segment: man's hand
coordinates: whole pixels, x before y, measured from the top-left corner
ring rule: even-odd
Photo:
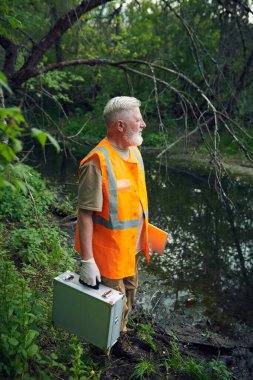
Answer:
[[[80,276],[80,280],[84,282],[86,284],[92,286],[96,286],[97,280],[100,282],[101,282],[101,278],[99,269],[98,268],[94,259],[95,258],[92,258],[88,260],[81,260]]]

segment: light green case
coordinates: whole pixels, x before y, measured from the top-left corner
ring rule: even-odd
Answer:
[[[79,275],[73,272],[68,271],[54,278],[53,303],[53,320],[55,325],[73,333],[79,338],[84,340],[102,349],[107,349],[112,347],[116,342],[120,334],[121,321],[123,302],[123,294],[113,289],[107,287],[100,284],[98,290],[92,289],[79,283]]]

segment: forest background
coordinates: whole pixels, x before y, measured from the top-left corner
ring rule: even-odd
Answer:
[[[63,164],[67,159],[83,157],[83,149],[95,145],[105,134],[102,111],[107,99],[122,94],[138,97],[142,102],[142,114],[148,125],[144,135],[145,146],[154,149],[161,160],[171,154],[188,154],[207,158],[216,173],[216,186],[219,195],[224,196],[221,181],[224,160],[233,159],[248,165],[252,165],[253,141],[252,121],[253,117],[252,94],[253,48],[252,27],[253,13],[251,1],[207,0],[178,1],[160,0],[137,0],[35,1],[12,1],[2,0],[0,6],[0,135],[1,235],[1,281],[5,281],[4,291],[6,302],[1,317],[5,322],[1,324],[1,342],[3,349],[1,369],[9,376],[37,372],[38,368],[32,367],[36,361],[43,373],[48,363],[60,373],[65,364],[59,363],[57,355],[50,352],[48,359],[42,358],[40,351],[43,339],[53,345],[58,339],[54,333],[54,343],[47,337],[38,338],[39,330],[48,331],[49,320],[43,320],[40,310],[33,310],[28,297],[37,297],[43,311],[47,307],[41,296],[54,272],[71,261],[65,235],[55,227],[48,227],[48,211],[56,201],[55,195],[48,191],[39,176],[26,162],[39,144],[44,151],[50,143],[63,157]],[[73,370],[80,346],[75,342],[72,347]],[[15,322],[11,328],[8,319],[15,314]],[[19,290],[12,284],[17,275]],[[41,279],[38,268],[43,269],[45,276]],[[66,202],[65,207],[72,211],[71,206]]]

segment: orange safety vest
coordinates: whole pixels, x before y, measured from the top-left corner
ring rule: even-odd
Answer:
[[[102,177],[103,207],[101,212],[93,211],[93,252],[95,260],[102,276],[112,279],[121,279],[129,276],[133,276],[135,272],[135,260],[139,221],[140,221],[140,201],[144,212],[145,234],[145,243],[144,252],[148,263],[149,261],[148,234],[148,204],[143,161],[138,147],[130,147],[130,156],[127,162],[113,149],[106,136],[80,163],[79,169],[88,160],[95,155],[99,158]],[[77,223],[75,243],[75,248],[80,254],[80,248],[78,227]]]

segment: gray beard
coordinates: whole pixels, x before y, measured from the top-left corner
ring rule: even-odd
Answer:
[[[126,141],[130,144],[134,146],[140,146],[142,144],[143,140],[142,136],[141,136],[138,134],[136,134],[129,136],[126,134],[124,137]]]

